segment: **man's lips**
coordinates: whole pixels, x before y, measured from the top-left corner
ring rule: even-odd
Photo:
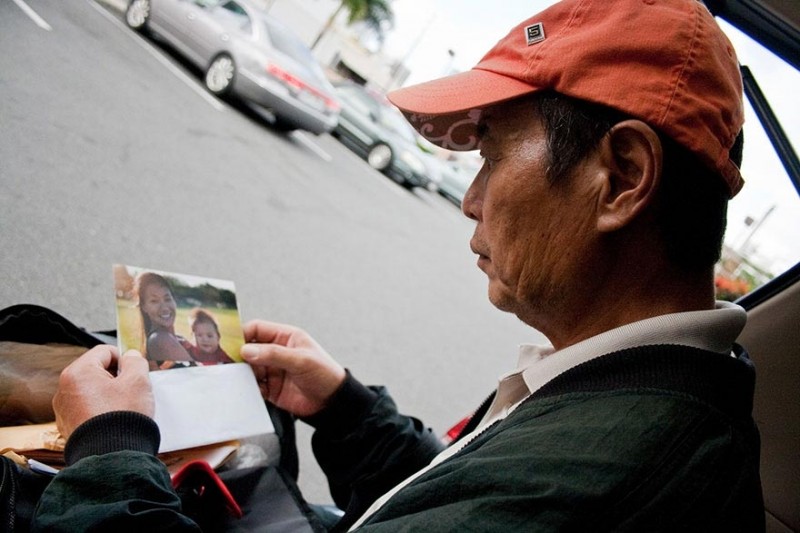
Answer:
[[[479,245],[481,244],[477,242],[474,237],[470,242],[470,247],[472,252],[479,256],[479,259],[484,258],[488,258],[487,254],[483,252],[483,246]]]
[[[470,243],[470,247],[473,253],[475,253],[478,257],[477,261],[477,265],[481,270],[485,270],[485,265],[490,261],[488,256],[483,251],[483,247],[473,241]]]

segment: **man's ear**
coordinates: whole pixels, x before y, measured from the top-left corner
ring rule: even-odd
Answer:
[[[602,232],[610,232],[618,230],[630,224],[653,200],[661,178],[662,168],[662,146],[657,134],[651,127],[639,120],[625,120],[612,127],[600,142],[601,157],[605,170],[602,174],[602,181],[598,198],[598,208],[597,229]]]

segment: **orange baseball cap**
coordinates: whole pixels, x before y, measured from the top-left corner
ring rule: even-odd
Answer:
[[[638,119],[661,131],[694,153],[725,180],[732,198],[744,184],[738,167],[729,157],[729,152],[744,123],[741,74],[733,47],[705,6],[699,0],[563,0],[518,25],[502,39],[469,71],[394,91],[388,96],[422,136],[444,148],[459,151],[477,149],[476,128],[482,108],[541,90],[551,90],[575,98],[611,107]]]

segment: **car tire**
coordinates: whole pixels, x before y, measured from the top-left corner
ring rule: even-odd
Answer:
[[[276,131],[284,133],[288,133],[298,129],[296,125],[288,121],[277,116],[276,115],[272,124],[272,128]]]
[[[386,171],[391,163],[394,155],[390,146],[384,143],[377,143],[370,148],[366,158],[369,165],[375,169],[382,172]]]
[[[212,60],[207,69],[204,78],[204,82],[207,89],[212,93],[218,96],[225,96],[229,94],[232,88],[236,74],[236,66],[232,57],[227,54],[223,53],[218,55]]]
[[[125,13],[125,19],[126,25],[132,29],[143,33],[146,32],[151,10],[151,4],[150,0],[131,0],[128,4]]]

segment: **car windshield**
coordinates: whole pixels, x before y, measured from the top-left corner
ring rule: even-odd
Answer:
[[[398,135],[405,140],[411,143],[416,143],[416,135],[412,128],[399,111],[389,104],[383,104],[375,97],[371,96],[363,89],[347,85],[343,85],[339,87],[339,92],[344,100],[359,113],[374,117],[385,127]]]
[[[337,87],[342,100],[353,110],[360,115],[378,117],[380,113],[379,105],[376,101],[360,90],[349,86],[346,85]]]
[[[384,107],[380,115],[382,123],[387,127],[398,134],[404,139],[412,143],[416,143],[416,137],[415,133],[403,116],[393,108]]]

